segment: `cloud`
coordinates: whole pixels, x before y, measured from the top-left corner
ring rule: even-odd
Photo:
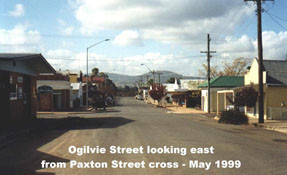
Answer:
[[[247,58],[251,58],[258,57],[257,54],[257,39],[253,39],[247,36],[248,35],[244,35],[239,38],[230,37],[226,37],[225,41],[223,43],[216,45],[215,50],[217,50],[221,57],[230,58],[243,57]],[[287,53],[287,32],[281,32],[277,33],[273,31],[265,31],[262,33],[263,37],[263,54],[264,59],[266,59],[281,60],[286,59]]]
[[[63,29],[62,32],[63,34],[68,35],[72,35],[73,31],[74,31],[74,27],[67,27]]]
[[[68,26],[65,21],[61,19],[57,19],[58,24],[59,22],[60,28],[59,26],[61,34],[66,35],[72,35],[74,31],[74,27],[72,26]]]
[[[130,45],[139,46],[143,46],[142,38],[141,37],[139,33],[139,32],[131,30],[126,30],[124,31],[120,34],[116,36],[113,43],[120,46],[126,46]]]
[[[131,56],[120,57],[116,58],[105,55],[90,53],[89,58],[89,72],[93,67],[98,67],[101,71],[108,72],[112,72],[130,75],[140,75],[149,71],[144,66],[140,66],[141,62],[145,64],[152,70],[167,70],[176,72],[185,75],[194,76],[198,76],[198,69],[201,69],[203,63],[206,63],[205,54],[201,57],[186,57],[185,55],[177,54],[163,54],[159,52],[146,52],[148,53]],[[221,43],[217,43],[213,49],[217,51],[212,60],[212,64],[219,64],[223,61],[227,62],[239,57],[250,58],[252,59],[257,56],[257,40],[244,35],[238,38],[234,37],[227,37]],[[86,52],[75,53],[69,50],[63,49],[56,49],[58,50],[48,51],[47,58],[57,69],[62,67],[62,70],[68,68],[72,71],[77,71],[81,70],[86,73]],[[286,58],[287,50],[287,32],[281,32],[277,33],[272,31],[263,31],[263,37],[264,59],[280,59],[282,60]],[[54,58],[51,60],[48,58]]]
[[[0,49],[4,52],[32,52],[39,52],[43,50],[41,42],[41,36],[38,30],[28,30],[28,29],[27,25],[23,25],[19,24],[20,25],[17,25],[13,28],[9,30],[10,29],[0,29],[0,39],[1,37],[0,44]]]
[[[273,60],[280,59],[286,59],[287,53],[287,32],[281,32],[277,33],[273,31],[266,31],[262,33],[263,37],[263,48],[264,58],[267,59],[275,59]]]
[[[72,51],[71,51],[67,49],[58,49],[54,50],[49,50],[47,51],[47,55],[48,57],[52,57],[55,58],[59,57],[63,58],[61,57],[66,57],[68,58],[72,56]]]
[[[24,10],[24,6],[21,4],[16,4],[15,7],[16,8],[8,13],[8,14],[14,17],[20,17],[24,15],[25,11]]]
[[[91,53],[89,55],[89,72],[95,67],[99,68],[101,72],[111,72],[124,74],[131,75],[139,75],[148,72],[145,66],[141,66],[141,63],[143,63],[150,67],[150,69],[155,70],[168,70],[172,71],[186,75],[197,75],[197,69],[190,69],[190,67],[200,67],[203,62],[205,62],[205,59],[199,60],[193,60],[189,58],[177,60],[179,57],[172,54],[162,54],[158,52],[148,52],[148,53],[125,57],[119,58],[110,57],[106,55]],[[84,52],[75,53],[69,50],[65,49],[48,50],[44,55],[54,68],[58,70],[60,69],[63,70],[70,69],[68,70],[78,72],[81,70],[86,74],[86,53]],[[187,64],[189,66],[183,66]]]
[[[70,68],[70,63],[75,61],[74,54],[71,50],[65,49],[57,49],[53,50],[49,50],[43,53],[43,55],[52,66],[56,69],[58,69],[65,70]],[[77,66],[76,68],[78,68]],[[69,61],[70,60],[72,61]]]
[[[253,13],[254,6],[250,5],[245,5],[243,1],[233,0],[219,0],[215,1],[205,0],[198,1],[182,0],[173,1],[165,0],[147,0],[143,1],[125,0],[107,0],[103,1],[81,0],[74,0],[78,7],[75,7],[75,16],[81,25],[81,31],[86,34],[90,34],[94,32],[105,30],[119,30],[124,31],[134,29],[140,33],[141,33],[143,39],[151,39],[167,43],[172,43],[188,45],[195,49],[197,49],[205,43],[206,33],[220,35],[223,29],[228,33],[240,25],[243,19]]]
[[[243,57],[250,58],[254,58],[254,55],[256,55],[256,40],[253,39],[248,37],[247,35],[244,35],[238,38],[232,37],[226,37],[223,43],[215,44],[214,47],[215,47],[214,50],[216,50],[218,54],[219,53],[221,57],[228,58]]]
[[[61,26],[65,26],[66,25],[65,21],[64,21],[61,19],[57,19],[57,21]]]

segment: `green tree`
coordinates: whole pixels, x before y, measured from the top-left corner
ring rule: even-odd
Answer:
[[[153,85],[154,81],[153,79],[149,79],[147,83],[148,86]]]
[[[92,74],[93,76],[97,76],[99,71],[99,69],[97,68],[93,68],[92,70]]]
[[[102,72],[98,73],[99,78],[100,77],[104,77],[108,79],[108,75],[107,75],[103,72]]]

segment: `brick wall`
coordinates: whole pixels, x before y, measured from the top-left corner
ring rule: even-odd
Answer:
[[[36,94],[36,78],[34,77],[18,73],[12,72],[10,72],[9,78],[10,86],[11,86],[16,84],[17,86],[16,92],[17,98],[12,100],[9,97],[9,103],[10,103],[9,107],[9,111],[10,117],[9,115],[10,120],[23,120],[32,119],[36,118],[37,92]],[[10,78],[11,75],[11,80]]]
[[[52,93],[41,93],[40,95],[39,93],[39,98],[40,100],[38,102],[38,111],[52,111]]]
[[[62,111],[69,111],[70,109],[70,90],[62,90]]]

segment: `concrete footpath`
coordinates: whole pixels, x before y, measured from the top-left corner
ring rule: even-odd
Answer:
[[[206,113],[200,110],[197,110],[193,108],[176,107],[175,107],[167,107],[165,108],[169,110],[168,113],[181,114],[204,114]]]
[[[249,116],[249,125],[253,126],[254,127],[260,127],[265,128],[265,129],[279,132],[287,134],[287,121],[285,120],[265,120],[265,123],[261,124],[258,123],[258,118],[250,118]],[[165,107],[169,110],[168,113],[179,114],[198,114],[207,116],[210,118],[212,118],[217,119],[213,117],[216,116],[216,113],[207,114],[207,113],[193,108],[175,107]]]
[[[264,128],[268,130],[271,130],[287,134],[287,121],[285,120],[264,120],[264,123],[263,124],[259,123],[261,124],[258,123],[258,118],[249,118],[249,124],[256,127],[260,127]]]

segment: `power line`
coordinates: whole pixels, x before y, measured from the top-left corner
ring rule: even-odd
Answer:
[[[238,9],[236,9],[235,13],[234,13],[227,23],[226,22],[227,25],[222,27],[222,29],[219,35],[217,35],[217,37],[215,38],[218,38],[214,40],[216,40],[220,38],[221,38],[222,34],[223,36],[224,34],[228,29],[233,19],[238,15],[241,8],[243,7],[244,3],[240,3],[242,4],[239,6],[238,5]],[[241,17],[243,14],[242,12]],[[237,23],[239,21],[238,19]]]
[[[247,29],[248,29],[248,28],[252,23],[255,18],[256,20],[256,17],[252,16],[254,17],[250,19],[250,20],[245,27],[242,27],[240,31],[239,29],[239,33],[238,31],[239,34]]]
[[[277,24],[284,30],[287,31],[287,28],[286,28],[277,21],[269,12],[265,10],[268,16]]]
[[[269,11],[265,10],[265,11],[274,17],[275,17],[283,21],[287,22],[287,19],[282,18],[276,15],[270,13]]]
[[[175,61],[185,59],[193,58],[197,58],[201,56],[199,55],[195,55],[191,56],[179,57],[166,58],[150,59],[145,59],[140,61],[156,61],[161,60],[172,61],[170,60]],[[84,59],[86,58],[82,57],[77,57],[76,59],[72,59],[68,58],[68,56],[66,57],[47,57],[47,59],[52,60],[66,60],[68,61],[79,60],[83,59],[81,60],[85,61]],[[89,61],[138,61],[140,60],[132,59],[89,59]]]
[[[26,32],[14,33],[10,33],[10,31],[1,31],[0,33],[9,34],[14,35],[12,36],[19,35],[25,35],[31,37],[41,37],[58,38],[63,38],[68,39],[66,38],[73,39],[96,39],[94,38],[100,39],[109,38],[111,39],[115,37],[94,36],[90,36],[76,35],[68,35],[56,34],[40,33],[32,33]]]
[[[251,18],[250,19],[250,20],[246,22],[241,26],[239,26],[241,27],[237,29],[239,30],[232,30],[234,31],[230,33],[229,36],[230,37],[234,37],[232,36],[236,37],[235,34],[240,34],[247,29],[248,29],[248,28],[252,23],[255,18],[255,17]],[[215,43],[218,44],[220,44],[219,40],[220,41],[226,42],[227,40],[225,39],[223,40],[215,39]],[[228,42],[229,41],[238,41],[238,39],[236,38],[228,38]],[[236,31],[238,32],[235,32]]]

